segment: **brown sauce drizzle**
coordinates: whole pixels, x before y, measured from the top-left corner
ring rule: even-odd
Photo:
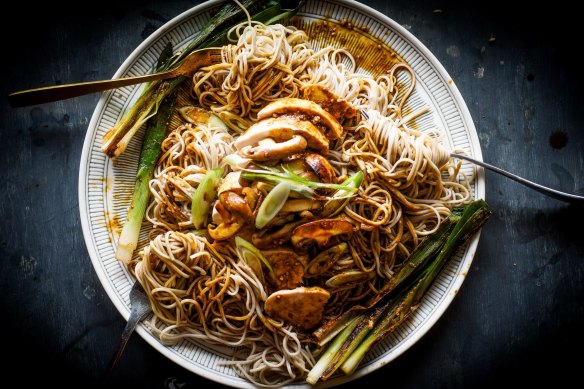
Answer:
[[[338,21],[327,19],[312,20],[308,21],[297,18],[293,18],[290,23],[296,27],[305,31],[308,35],[311,41],[316,43],[321,47],[331,46],[339,48],[344,48],[352,54],[355,60],[357,68],[360,68],[369,72],[375,77],[387,73],[396,63],[405,62],[395,51],[384,42],[370,35],[367,27],[360,27],[346,19]]]

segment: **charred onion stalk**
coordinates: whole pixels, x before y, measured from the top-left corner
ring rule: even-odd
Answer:
[[[156,164],[161,152],[161,145],[166,136],[167,130],[167,126],[173,113],[176,99],[176,93],[172,93],[162,101],[157,117],[149,121],[144,137],[136,175],[136,182],[131,204],[129,208],[127,218],[118,242],[115,258],[127,264],[131,259],[137,245],[142,222],[149,198],[149,182],[152,178]],[[172,44],[169,42],[165,47],[160,56],[158,62],[158,69],[172,54]]]
[[[356,305],[341,315],[335,318],[330,320],[324,325],[314,331],[313,336],[321,347],[334,338],[336,334],[343,330],[350,320],[364,311],[373,307],[380,301],[396,291],[399,288],[403,289],[407,282],[415,271],[423,269],[425,264],[438,253],[448,238],[451,232],[462,214],[462,209],[458,208],[453,210],[447,219],[443,221],[437,231],[429,238],[423,241],[380,290],[377,294],[363,305]]]
[[[437,232],[430,236],[426,241],[441,241],[439,251],[435,251],[435,244],[432,250],[422,251],[436,253],[429,256],[422,255],[413,261],[407,262],[407,267],[414,265],[411,270],[404,270],[396,275],[402,287],[398,288],[396,282],[392,288],[393,293],[388,293],[378,306],[373,307],[350,320],[345,328],[333,341],[309,373],[307,379],[307,383],[314,384],[320,379],[326,380],[340,367],[345,374],[352,374],[368,351],[394,330],[419,307],[425,294],[437,276],[454,253],[470,239],[484,224],[492,213],[484,200],[477,200],[467,205],[461,210],[454,210],[449,219],[455,222],[445,241]]]
[[[175,90],[187,77],[178,77],[164,81],[155,81],[147,84],[141,95],[132,107],[117,124],[104,135],[102,151],[110,157],[116,157],[122,154],[130,141],[135,134],[148,119],[156,115],[163,99]],[[192,51],[209,47],[222,46],[228,43],[227,32],[235,25],[245,20],[246,15],[243,9],[233,1],[227,1],[198,33],[184,50],[165,60],[154,71],[164,71],[176,66]],[[241,4],[251,15],[252,20],[260,21],[265,24],[272,24],[294,15],[296,9],[282,9],[280,0],[242,0]],[[299,1],[291,1],[298,7]]]

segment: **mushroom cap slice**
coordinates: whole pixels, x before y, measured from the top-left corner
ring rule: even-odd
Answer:
[[[352,234],[353,230],[353,225],[348,221],[340,219],[322,219],[303,224],[295,228],[291,237],[291,241],[294,246],[299,249],[305,249],[308,245],[314,241],[321,248],[326,247],[333,237],[346,234]]]
[[[299,213],[305,211],[311,211],[316,210],[322,207],[322,202],[317,200],[304,198],[300,199],[290,199],[286,201],[280,210],[280,213]]]
[[[240,181],[241,177],[241,170],[236,172],[231,172],[226,175],[221,182],[217,191],[219,195],[225,192],[231,191],[237,194],[241,194],[243,191],[243,187]]]
[[[263,119],[285,115],[301,118],[308,120],[318,127],[322,127],[327,138],[333,140],[341,137],[343,130],[338,120],[316,103],[308,100],[293,98],[283,98],[270,103],[258,112],[258,119]]]
[[[262,139],[270,138],[277,142],[281,142],[291,140],[295,135],[299,135],[305,138],[307,147],[326,154],[329,149],[329,140],[324,136],[322,132],[309,121],[290,116],[281,116],[275,118],[269,117],[254,124],[233,143],[239,151],[246,146],[252,146],[258,144]]]
[[[259,145],[254,147],[250,146],[245,146],[239,151],[242,156],[257,161],[263,161],[281,159],[305,150],[307,146],[306,139],[300,135],[294,135],[289,139],[279,143],[274,141],[270,138],[262,139]]]
[[[317,84],[315,85],[309,85],[303,89],[303,94],[305,98],[318,104],[338,120],[350,119],[357,116],[358,111],[354,106],[325,87]]]
[[[252,241],[255,246],[261,249],[267,249],[276,246],[281,245],[289,241],[293,231],[298,225],[304,222],[301,220],[294,222],[290,222],[284,225],[275,231],[267,229],[262,230],[257,232],[252,235]]]
[[[313,153],[307,153],[304,158],[304,163],[309,166],[312,171],[316,174],[321,182],[328,183],[336,183],[336,175],[334,169],[330,163],[326,158],[319,154]]]
[[[317,325],[321,321],[325,305],[330,297],[330,293],[319,287],[299,287],[291,290],[282,290],[272,293],[265,301],[264,309],[269,316],[279,319],[305,330],[309,329]]]
[[[238,215],[230,215],[230,219],[223,219],[221,224],[215,227],[210,224],[207,227],[208,232],[211,237],[215,240],[219,241],[228,239],[235,235],[240,229],[244,226],[245,222],[244,218]]]
[[[302,285],[305,271],[305,264],[307,261],[307,257],[296,254],[293,250],[285,248],[277,248],[279,249],[263,250],[262,252],[272,267],[272,284],[277,289],[291,289]]]

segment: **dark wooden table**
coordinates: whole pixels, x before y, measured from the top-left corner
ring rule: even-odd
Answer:
[[[99,96],[92,95],[61,102],[12,110],[5,99],[1,99],[0,168],[0,287],[2,354],[2,372],[28,387],[36,379],[65,386],[97,387],[125,323],[104,292],[89,260],[81,230],[77,195],[79,160],[86,129]],[[351,385],[371,386],[383,379],[394,388],[476,387],[520,383],[555,383],[554,388],[581,378],[581,353],[584,348],[584,263],[583,208],[560,203],[487,171],[487,199],[494,212],[481,237],[478,252],[463,287],[446,313],[422,340],[395,361]],[[455,81],[469,107],[479,133],[484,159],[534,181],[566,191],[584,195],[584,124],[582,64],[575,58],[581,50],[582,24],[576,11],[559,1],[542,10],[530,5],[511,10],[506,2],[476,2],[364,0],[369,5],[404,25],[436,55]],[[56,1],[37,6],[19,1],[13,14],[4,13],[2,27],[2,96],[13,90],[51,84],[109,78],[136,46],[165,22],[199,2],[195,1],[85,3],[75,10]],[[198,388],[212,384],[168,360],[135,335],[107,386],[122,385],[144,388]],[[23,367],[30,373],[19,375],[13,373]]]

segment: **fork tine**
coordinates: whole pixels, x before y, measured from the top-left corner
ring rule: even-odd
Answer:
[[[209,56],[213,62],[214,63],[219,63],[223,61],[222,48],[211,48],[209,54]]]

